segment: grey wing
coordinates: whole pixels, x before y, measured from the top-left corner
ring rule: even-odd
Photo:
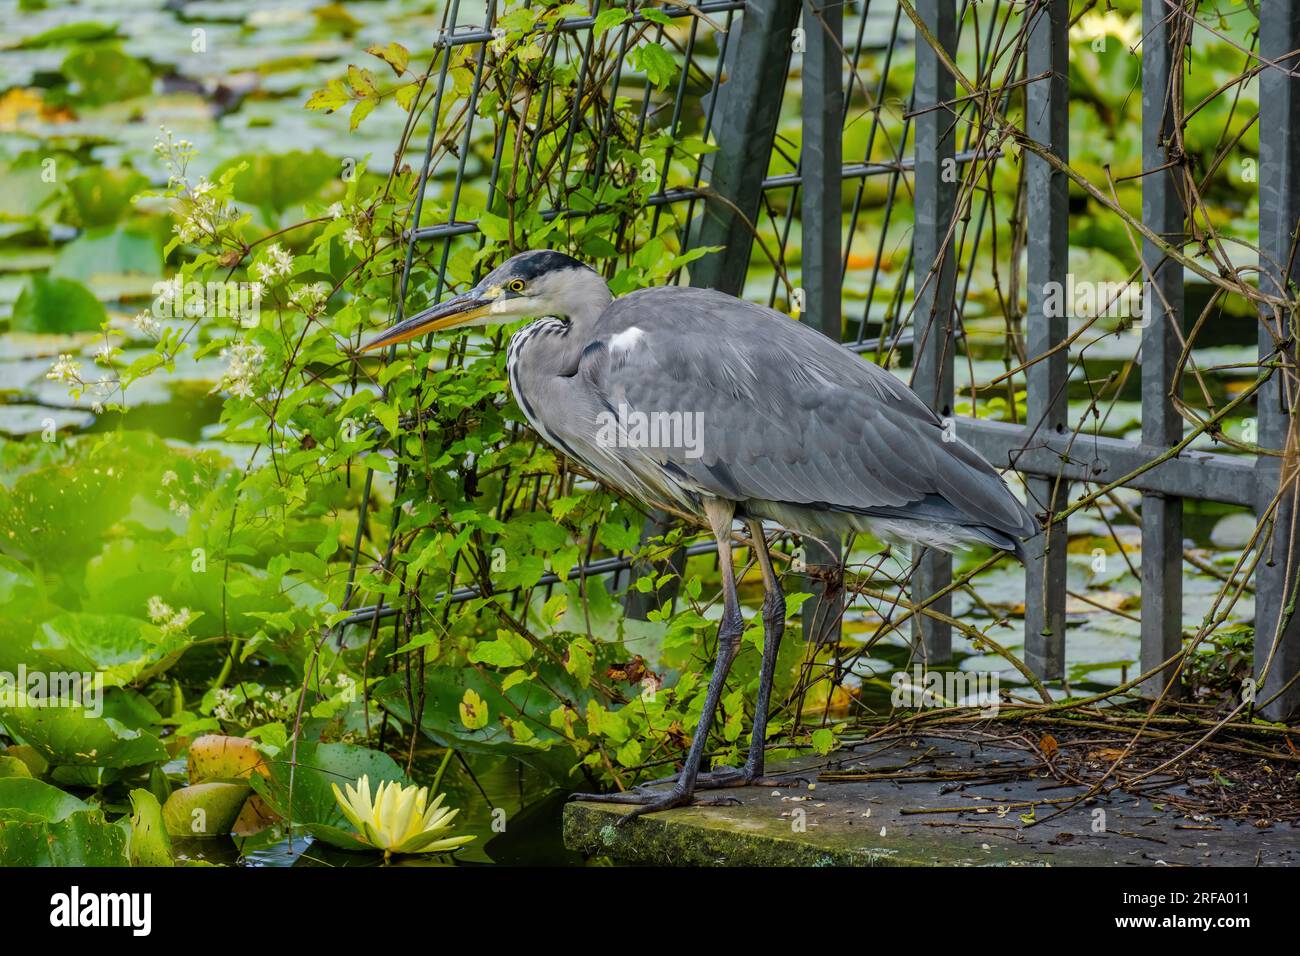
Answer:
[[[902,382],[811,329],[773,311],[708,290],[671,287],[641,291],[622,298],[607,310],[579,370],[606,409],[695,416],[702,427],[698,446],[645,448],[644,452],[695,490],[733,500],[760,499],[885,516],[985,525],[1016,537],[1028,537],[1037,530],[1035,521],[1009,491],[993,467],[963,441],[946,440],[942,421]]]

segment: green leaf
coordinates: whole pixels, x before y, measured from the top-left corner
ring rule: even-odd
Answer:
[[[90,21],[79,21],[58,26],[24,39],[17,45],[17,49],[31,49],[73,43],[108,39],[117,35],[117,25]]]
[[[0,866],[124,866],[128,864],[127,835],[123,828],[107,822],[101,811],[54,787],[34,779],[14,777],[0,779]]]
[[[623,23],[631,16],[626,10],[618,7],[612,7],[600,12],[595,18],[592,29],[593,34],[598,37],[610,29]]]
[[[661,44],[650,42],[636,48],[632,51],[630,59],[634,67],[645,74],[649,82],[659,88],[664,88],[671,82],[676,72],[676,64],[671,54]]]
[[[355,131],[366,117],[373,111],[379,100],[375,99],[364,99],[358,101],[350,114],[349,131]]]
[[[65,702],[60,706],[25,706],[0,708],[0,722],[11,736],[19,737],[51,764],[115,768],[130,767],[168,759],[167,751],[157,737],[147,731],[130,729],[115,718],[91,714],[83,707]]]
[[[249,781],[271,810],[283,818],[303,827],[324,842],[347,849],[368,849],[365,845],[356,840],[350,824],[338,806],[331,785],[353,784],[363,775],[369,776],[372,792],[384,781],[409,782],[399,766],[386,754],[360,746],[339,743],[319,744],[301,742],[298,747],[297,765],[292,774],[292,797],[290,793],[290,748],[285,748],[278,758],[270,762],[268,777],[256,775]]]
[[[257,152],[238,156],[219,165],[212,175],[214,180],[227,171],[246,163],[246,168],[234,175],[234,196],[237,200],[280,213],[317,196],[323,188],[340,174],[341,168],[338,160],[318,150],[310,152],[296,150],[284,153]]]
[[[577,679],[580,685],[584,688],[588,687],[593,673],[595,661],[595,649],[590,640],[585,637],[580,636],[571,641],[567,649],[564,660],[564,664],[566,671]]]
[[[305,109],[331,112],[340,108],[352,100],[352,97],[341,81],[330,81],[327,87],[313,92],[305,104]]]
[[[157,867],[174,866],[169,838],[163,820],[163,811],[158,799],[151,791],[143,789],[134,789],[129,793],[133,811],[131,818],[131,831],[129,841],[129,855],[132,866]]]
[[[510,642],[503,639],[498,639],[493,641],[479,642],[467,657],[473,663],[481,663],[499,667],[516,667],[524,663],[524,659]]]
[[[108,319],[105,308],[90,290],[80,282],[38,274],[31,276],[19,295],[13,309],[12,329],[16,331],[65,334],[71,332],[96,330]]]
[[[83,103],[93,106],[104,105],[147,95],[152,91],[153,81],[152,74],[145,63],[113,47],[83,47],[70,54],[63,62],[61,71],[68,81],[74,98]]]
[[[66,180],[66,186],[73,224],[87,228],[114,225],[132,210],[134,196],[149,185],[147,178],[129,168],[92,167]]]
[[[204,838],[224,836],[229,834],[251,790],[249,785],[243,782],[212,781],[180,788],[171,794],[162,808],[162,820],[167,836],[182,838]]]
[[[836,740],[834,732],[827,728],[820,728],[811,734],[811,743],[816,753],[823,756],[828,754],[836,747]]]
[[[156,233],[148,228],[128,226],[92,228],[61,249],[50,271],[50,276],[90,283],[96,276],[119,276],[137,274],[160,279],[163,272],[163,257],[162,248]]]
[[[179,634],[164,636],[158,627],[142,620],[121,615],[97,614],[67,612],[43,623],[31,642],[31,649],[45,659],[56,661],[68,670],[79,672],[102,672],[107,686],[120,686],[150,679],[164,672],[176,662],[189,646],[189,639]]]
[[[0,778],[19,777],[30,778],[34,776],[25,762],[14,756],[0,755]]]
[[[367,48],[366,52],[383,60],[392,68],[395,74],[399,76],[404,72],[409,62],[410,55],[407,48],[395,42],[391,42],[386,46],[373,45]]]
[[[484,212],[479,217],[478,224],[480,231],[489,239],[495,242],[509,242],[509,223],[507,219]]]

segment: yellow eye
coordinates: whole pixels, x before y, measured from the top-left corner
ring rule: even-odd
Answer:
[[[525,288],[525,282],[521,279],[513,279],[508,284],[508,290],[514,293],[522,293]]]

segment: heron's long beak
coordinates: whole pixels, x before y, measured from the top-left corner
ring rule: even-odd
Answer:
[[[420,335],[461,325],[486,314],[492,303],[492,299],[484,298],[477,289],[472,289],[423,311],[400,322],[360,346],[360,351],[364,352],[407,341]]]

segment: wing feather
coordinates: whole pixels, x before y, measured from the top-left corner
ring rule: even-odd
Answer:
[[[757,499],[862,511],[903,509],[918,516],[927,511],[1027,538],[1037,525],[982,456],[960,441],[945,441],[942,422],[913,392],[889,373],[832,342],[814,330],[773,311],[708,290],[668,287],[641,291],[619,299],[602,315],[595,338],[606,342],[634,327],[642,334],[621,337],[628,347],[589,349],[579,370],[608,408],[621,405],[641,413],[698,414],[703,427],[699,449],[672,447],[646,449],[660,466],[675,465],[699,490],[732,500]]]

